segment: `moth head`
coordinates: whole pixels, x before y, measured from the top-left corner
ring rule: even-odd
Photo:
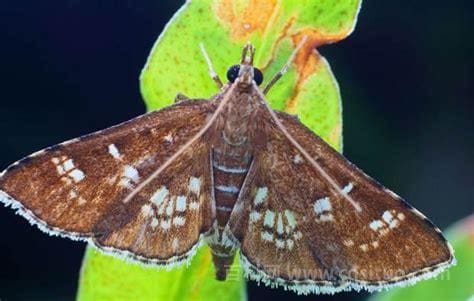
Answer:
[[[240,85],[246,86],[251,85],[253,80],[259,86],[263,81],[263,75],[261,71],[253,66],[253,60],[255,52],[254,46],[249,42],[243,47],[241,63],[230,67],[227,72],[227,78],[229,82],[233,83],[237,81]]]

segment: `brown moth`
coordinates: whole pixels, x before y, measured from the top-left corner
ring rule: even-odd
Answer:
[[[212,76],[221,90],[211,99],[182,100],[183,96],[173,105],[110,128],[42,150],[11,165],[0,176],[0,200],[47,233],[86,241],[102,251],[146,264],[169,266],[189,262],[202,241],[211,247],[217,279],[224,280],[238,248],[245,275],[249,278],[273,287],[280,286],[300,294],[323,293],[365,289],[369,291],[404,285],[435,276],[455,262],[452,249],[439,230],[427,218],[396,195],[366,175],[291,115],[271,109],[263,96],[286,71],[303,43],[303,38],[282,70],[262,89],[258,88],[263,79],[261,72],[253,66],[254,47],[249,43],[244,47],[241,62],[228,70],[229,83],[223,84],[212,68],[211,62],[203,49]]]

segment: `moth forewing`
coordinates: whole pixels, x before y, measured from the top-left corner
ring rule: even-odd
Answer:
[[[254,156],[254,168],[240,194],[239,204],[245,204],[241,213],[232,214],[230,222],[235,236],[241,240],[241,259],[248,277],[272,286],[277,285],[301,293],[333,293],[338,291],[354,289],[380,290],[389,287],[409,284],[438,274],[455,262],[452,249],[439,230],[426,218],[399,197],[366,175],[292,116],[284,113],[267,111],[260,114],[259,122],[268,123],[259,127],[267,132],[259,135],[266,137],[267,147],[260,149]],[[321,175],[322,169],[327,175]]]
[[[208,230],[212,222],[210,210],[212,188],[209,157],[209,145],[199,140],[181,156],[179,163],[173,166],[158,180],[162,182],[148,188],[130,202],[124,202],[125,197],[158,168],[174,153],[201,130],[215,110],[215,105],[207,101],[194,100],[181,102],[165,109],[147,114],[117,126],[51,147],[23,159],[9,167],[0,177],[1,201],[12,208],[48,234],[93,241],[101,249],[142,261],[163,264],[184,260],[186,256],[198,242],[200,235]]]

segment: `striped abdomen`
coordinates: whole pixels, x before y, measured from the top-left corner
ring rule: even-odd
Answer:
[[[228,270],[232,263],[235,253],[235,246],[231,243],[229,244],[226,226],[239,194],[241,188],[247,174],[251,159],[247,145],[229,145],[227,142],[219,145],[221,147],[215,147],[213,151],[213,160],[214,186],[216,209],[216,214],[217,226],[213,235],[214,237],[210,245],[216,270],[216,278],[220,280],[225,280]]]
[[[250,164],[250,155],[247,147],[231,146],[225,146],[227,147],[214,149],[213,158],[214,183],[216,207],[216,215],[218,226],[221,228],[225,227],[229,219],[232,210],[235,204]]]

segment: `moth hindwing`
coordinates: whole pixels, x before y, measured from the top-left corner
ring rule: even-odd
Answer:
[[[182,101],[168,108],[145,115],[112,128],[61,144],[34,154],[10,166],[0,177],[1,200],[48,233],[88,241],[103,251],[127,257],[142,263],[170,265],[182,263],[189,259],[202,240],[211,247],[217,279],[224,280],[238,248],[246,277],[273,287],[280,286],[298,293],[333,293],[341,291],[365,289],[371,291],[414,283],[419,280],[435,276],[455,262],[452,249],[439,230],[429,220],[399,197],[366,175],[292,116],[271,109],[263,95],[283,75],[292,60],[261,90],[262,73],[253,66],[254,48],[248,43],[244,48],[241,63],[230,68],[228,74],[229,81],[225,86],[210,66],[211,74],[222,90],[209,101]],[[296,48],[295,53],[302,47],[303,41]]]

